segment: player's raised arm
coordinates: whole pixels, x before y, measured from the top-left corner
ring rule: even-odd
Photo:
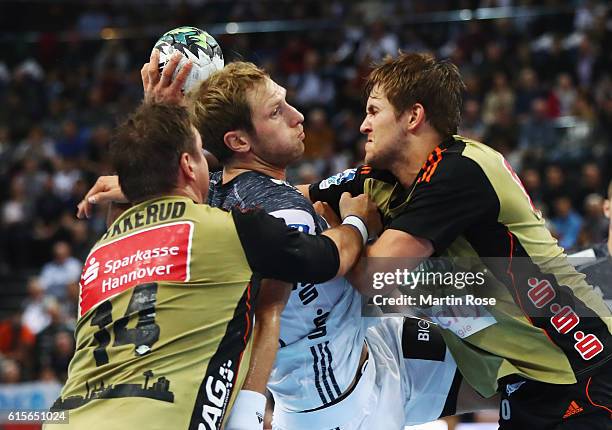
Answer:
[[[179,71],[174,79],[172,79],[174,73],[180,62],[182,56],[178,51],[173,55],[160,74],[159,67],[159,50],[155,47],[152,51],[149,62],[144,64],[141,70],[141,76],[145,96],[143,100],[147,103],[163,103],[184,105],[186,101],[182,90],[185,83],[193,66],[192,62],[188,61]]]

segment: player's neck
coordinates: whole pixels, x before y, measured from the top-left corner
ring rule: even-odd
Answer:
[[[286,180],[286,168],[275,166],[271,164],[263,162],[249,160],[251,161],[243,161],[226,163],[223,170],[223,183],[225,184],[241,174],[249,171],[253,171],[261,173],[276,179],[282,180]]]
[[[186,197],[194,202],[199,204],[203,202],[202,194],[196,191],[190,186],[186,186],[180,187],[175,188],[172,192],[168,193],[169,195]]]
[[[433,151],[442,141],[438,134],[434,133],[426,133],[411,141],[406,142],[404,149],[394,160],[389,169],[404,188],[410,187],[414,182],[423,165],[427,160],[429,156]]]

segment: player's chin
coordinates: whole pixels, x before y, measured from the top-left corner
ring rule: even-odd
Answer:
[[[296,143],[295,148],[295,152],[294,152],[297,159],[301,158],[304,153],[305,149],[305,146],[303,141],[302,140],[298,140]]]
[[[366,148],[366,151],[364,159],[365,163],[369,165],[374,167],[374,164],[377,162],[376,157],[373,151],[368,151]]]

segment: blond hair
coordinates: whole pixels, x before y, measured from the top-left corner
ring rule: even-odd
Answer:
[[[234,130],[253,132],[252,111],[247,99],[248,91],[265,82],[269,75],[253,63],[245,62],[234,62],[227,65],[221,70],[214,73],[195,90],[190,96],[192,100],[194,124],[200,133],[205,147],[222,163],[233,155],[233,151],[224,144],[224,135],[228,132]]]

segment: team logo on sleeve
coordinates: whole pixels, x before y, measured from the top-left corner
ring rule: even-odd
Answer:
[[[332,176],[324,180],[319,183],[319,189],[326,189],[333,185],[337,185],[351,180],[355,177],[357,169],[353,168],[351,169],[347,169],[342,172]]]

